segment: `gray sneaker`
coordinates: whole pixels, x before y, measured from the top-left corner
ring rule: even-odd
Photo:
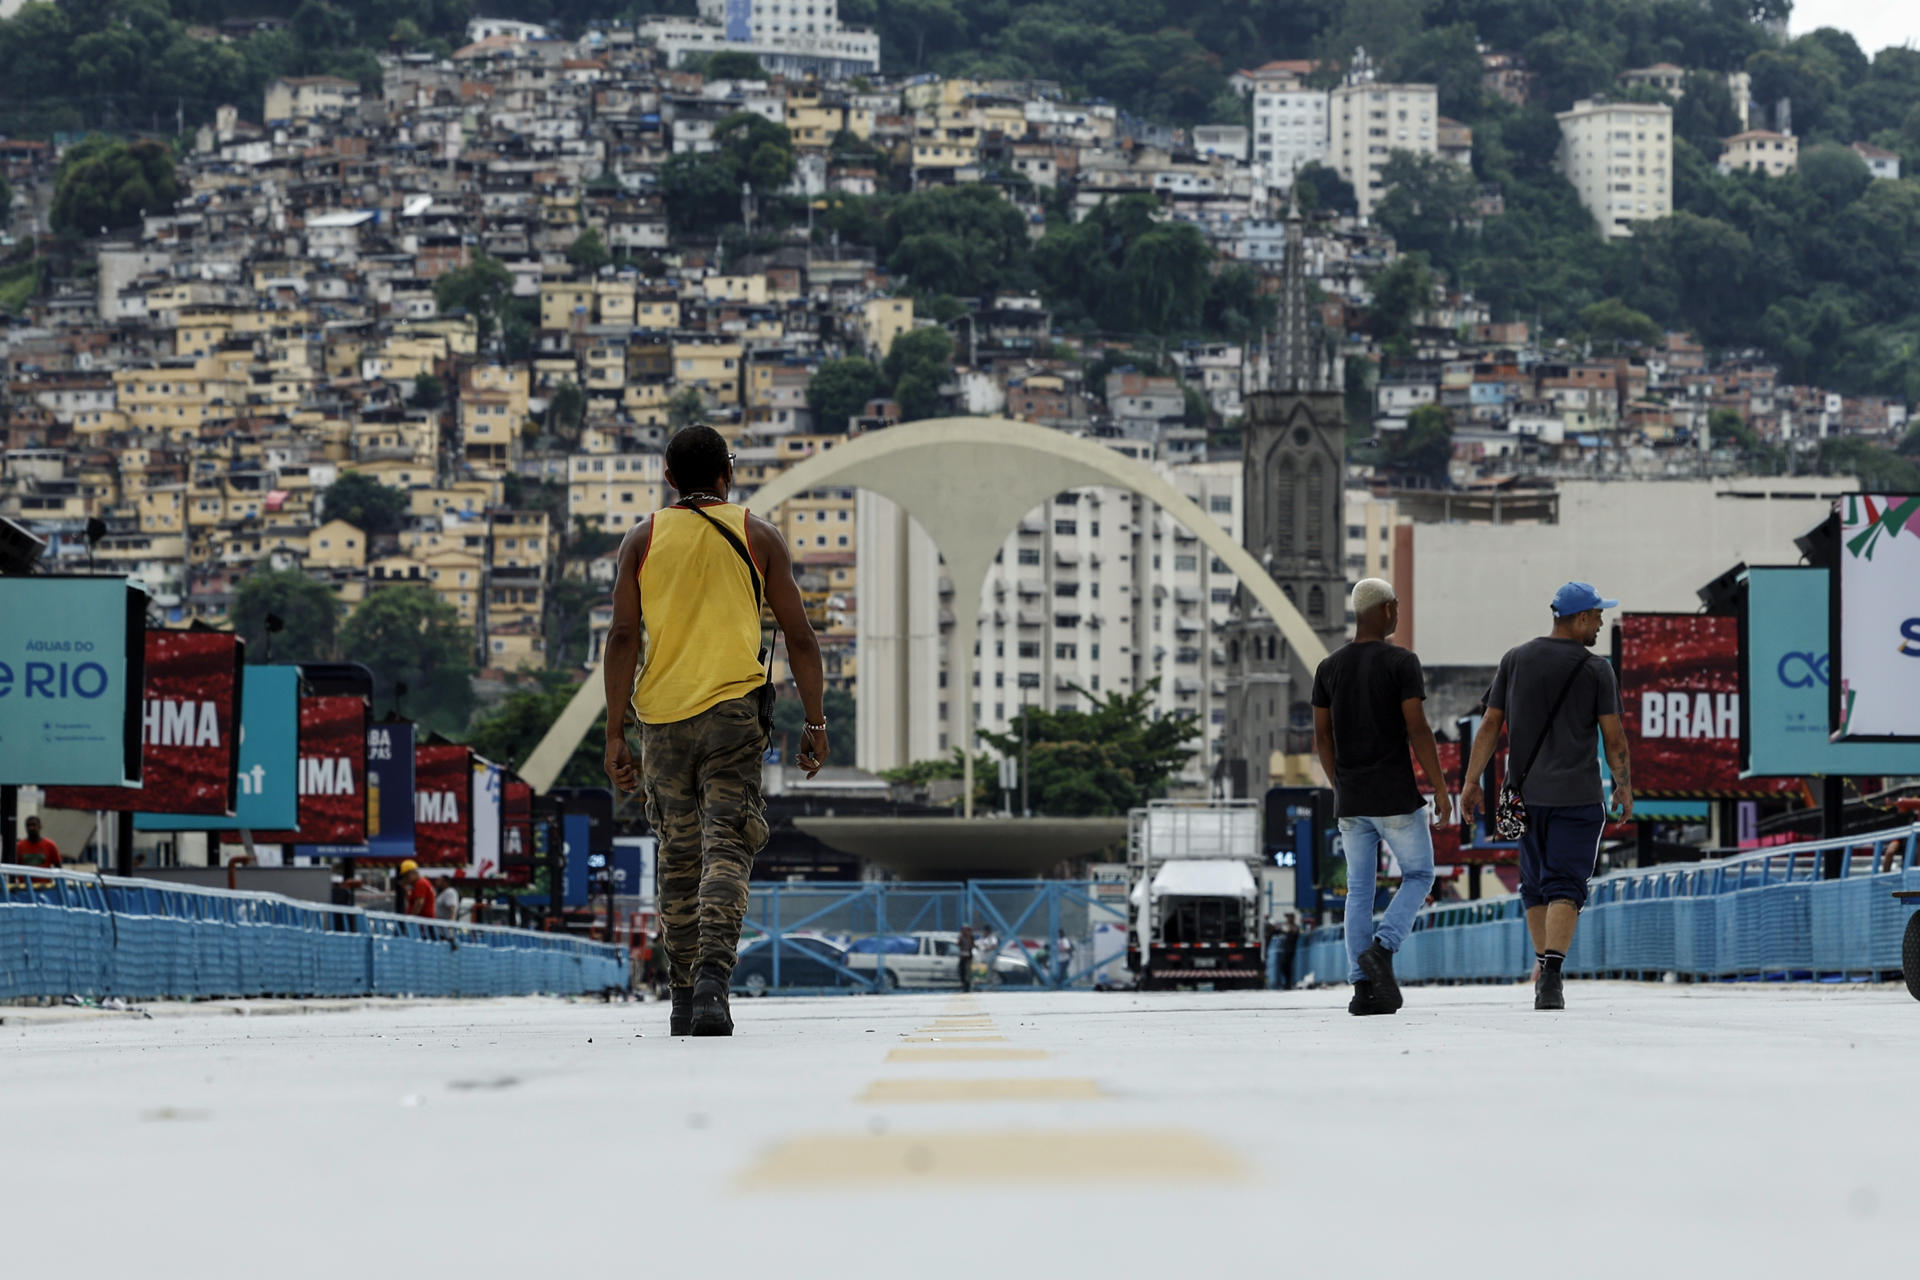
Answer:
[[[1535,1009],[1539,1011],[1560,1011],[1565,1009],[1564,986],[1564,978],[1562,972],[1555,970],[1544,970],[1536,987]]]

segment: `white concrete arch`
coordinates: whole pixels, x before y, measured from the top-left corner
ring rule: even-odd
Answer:
[[[926,420],[865,434],[795,465],[756,492],[751,505],[764,515],[802,492],[833,486],[864,487],[895,502],[921,525],[942,553],[957,603],[950,653],[960,690],[961,744],[973,743],[971,688],[978,603],[995,555],[1022,517],[1061,491],[1089,485],[1114,485],[1149,499],[1190,530],[1222,560],[1274,622],[1301,664],[1310,670],[1326,657],[1325,645],[1261,564],[1217,523],[1152,468],[1092,440],[1005,418],[966,417]],[[540,791],[550,785],[605,703],[597,669],[519,772]],[[967,749],[966,805],[971,817],[973,752]]]

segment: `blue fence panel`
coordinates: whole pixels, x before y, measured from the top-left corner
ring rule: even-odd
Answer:
[[[344,907],[321,906],[266,894],[231,892],[17,867],[0,867],[0,998],[82,996],[181,997],[566,994],[627,987],[628,959],[624,949],[557,935],[484,926],[455,926]]]
[[[1570,974],[1656,976],[1671,972],[1699,979],[1885,975],[1899,970],[1902,936],[1911,910],[1892,896],[1897,889],[1920,889],[1920,826],[1777,848],[1706,863],[1616,872],[1597,880],[1566,963]],[[1533,958],[1517,898],[1466,907],[1450,903],[1423,910],[1396,963],[1396,970],[1405,981],[1467,981],[1523,978]],[[1299,948],[1295,980],[1344,983],[1347,965],[1342,924],[1318,928]],[[1838,878],[1824,878],[1837,862]]]

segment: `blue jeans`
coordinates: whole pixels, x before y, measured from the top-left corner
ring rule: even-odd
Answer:
[[[1280,936],[1276,935],[1267,940],[1265,958],[1265,971],[1266,989],[1271,990],[1279,989],[1281,985],[1280,967],[1282,948]]]
[[[1349,884],[1345,918],[1346,940],[1350,963],[1349,982],[1365,977],[1357,959],[1375,939],[1389,952],[1397,951],[1412,927],[1415,916],[1430,891],[1434,878],[1434,856],[1427,809],[1423,808],[1406,815],[1387,817],[1341,817],[1338,822],[1347,863]],[[1378,848],[1384,840],[1395,856],[1404,876],[1376,930],[1372,918],[1378,871]]]

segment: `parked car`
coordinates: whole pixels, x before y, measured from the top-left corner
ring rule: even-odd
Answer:
[[[859,985],[857,980],[843,970],[850,967],[846,949],[821,938],[788,937],[780,942],[778,986],[785,988],[841,988]],[[756,941],[741,951],[732,975],[732,988],[751,996],[764,996],[775,987],[773,941],[769,938]]]
[[[853,940],[848,949],[850,967],[867,974],[879,970],[881,955],[885,960],[883,988],[959,987],[958,934],[949,932],[923,932],[912,934],[870,936]]]

